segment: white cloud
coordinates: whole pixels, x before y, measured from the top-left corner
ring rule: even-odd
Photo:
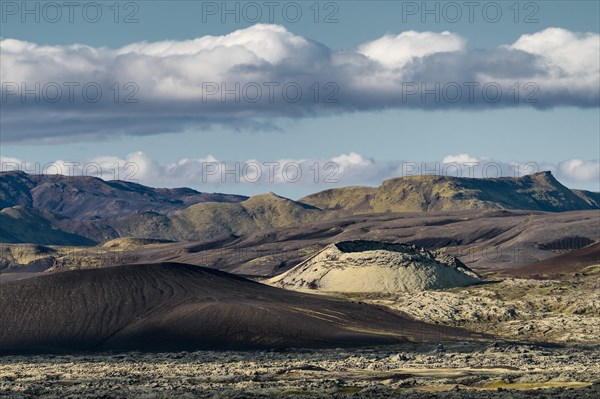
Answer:
[[[136,54],[162,58],[168,58],[176,56],[216,55],[219,62],[225,60],[217,55],[210,52],[221,50],[227,50],[231,54],[238,55],[239,58],[229,59],[230,63],[226,66],[244,63],[254,63],[258,60],[265,61],[273,64],[280,63],[289,58],[296,59],[305,59],[309,58],[314,45],[304,38],[291,33],[282,26],[277,25],[257,24],[242,30],[238,30],[224,36],[205,36],[193,40],[179,41],[167,41],[134,43],[121,48],[115,54],[124,55]]]
[[[600,163],[598,160],[592,161],[586,161],[579,159],[571,159],[558,163],[557,170],[558,174],[571,181],[578,182],[600,182]]]
[[[372,164],[372,162],[361,155],[354,152],[347,154],[343,154],[339,156],[331,158],[333,162],[337,163],[342,170],[348,167],[355,166],[365,167]]]
[[[427,32],[406,31],[394,36],[389,34],[375,40],[359,46],[357,52],[379,62],[389,68],[400,68],[410,61],[415,58],[419,58],[436,53],[461,51],[465,49],[466,40],[458,35],[446,31],[441,33]]]
[[[600,46],[600,35],[591,33],[578,33],[559,28],[548,28],[542,31],[532,34],[522,35],[510,48],[517,49],[541,56],[540,62],[544,62],[556,68],[555,72],[558,74],[564,73],[592,77],[598,74],[600,67],[600,59],[598,56],[598,50]]]
[[[268,161],[253,159],[234,161],[220,160],[211,155],[193,159],[182,159],[167,163],[158,162],[146,153],[137,151],[123,157],[101,156],[85,160],[69,161],[60,160],[43,164],[37,164],[10,157],[1,157],[2,170],[24,170],[30,173],[39,173],[94,176],[107,180],[120,179],[157,187],[177,187],[186,186],[205,191],[219,191],[245,194],[270,191],[279,192],[290,190],[306,194],[330,188],[357,185],[377,186],[386,179],[412,175],[433,174],[472,178],[517,177],[548,170],[567,187],[600,190],[600,162],[596,160],[569,159],[558,163],[526,161],[504,161],[464,154],[446,156],[439,162],[431,161],[426,162],[410,160],[377,161],[354,152],[323,159],[281,159]]]
[[[450,155],[443,158],[442,163],[446,164],[451,163],[474,163],[479,162],[479,159],[471,156],[467,154],[460,154],[458,155]]]
[[[4,142],[104,139],[108,136],[141,135],[209,128],[217,124],[240,130],[273,129],[276,118],[301,118],[338,113],[396,108],[482,108],[531,106],[543,109],[556,106],[597,107],[600,95],[597,89],[600,82],[600,36],[596,33],[578,33],[556,28],[522,36],[514,43],[483,50],[468,50],[465,38],[450,32],[402,32],[396,35],[387,35],[347,51],[337,51],[288,31],[283,26],[259,24],[221,36],[206,36],[190,40],[133,43],[117,49],[80,45],[47,46],[13,39],[1,40],[0,76],[3,117],[0,123]],[[496,98],[494,90],[483,92],[486,83],[499,88],[502,95]],[[21,96],[23,88],[36,92],[40,101],[36,102],[33,95]],[[518,85],[519,95],[515,103],[514,88]],[[425,94],[433,88],[437,95]],[[102,95],[96,99],[98,87]],[[478,83],[474,90],[468,85]]]
[[[11,157],[0,156],[0,163],[4,166],[1,171],[14,170],[18,170],[19,166],[23,164],[23,161],[17,158]]]
[[[575,90],[585,92],[586,87],[598,87],[600,72],[600,35],[592,33],[578,33],[559,28],[548,28],[543,31],[527,35],[523,35],[513,44],[509,48],[523,51],[537,56],[536,65],[540,72],[536,78],[544,81],[544,87],[548,90]]]
[[[498,177],[502,176],[511,177],[516,177],[544,171],[550,171],[560,181],[569,187],[576,188],[583,184],[594,190],[600,190],[600,160],[594,160],[570,159],[556,163],[540,161],[499,161],[484,157],[476,157],[466,154],[462,154],[457,156],[447,156],[442,159],[442,170],[444,165],[457,164],[461,166],[464,177],[470,177],[469,173],[472,173],[474,177]]]

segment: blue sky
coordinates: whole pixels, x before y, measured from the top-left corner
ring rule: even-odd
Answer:
[[[216,57],[228,67],[227,60],[242,57],[245,74],[265,73],[285,79],[319,78],[321,85],[338,79],[335,65],[361,63],[359,67],[339,71],[339,104],[269,105],[265,108],[210,108],[197,114],[189,103],[178,106],[179,97],[146,97],[147,85],[140,84],[139,104],[82,104],[36,104],[32,101],[3,101],[2,150],[3,164],[70,161],[84,163],[91,160],[101,165],[138,163],[135,178],[145,184],[165,186],[187,185],[202,190],[254,194],[270,190],[292,198],[336,185],[375,184],[400,172],[404,163],[472,161],[502,164],[504,175],[512,172],[503,167],[512,162],[535,162],[540,169],[550,169],[569,187],[598,190],[598,161],[600,155],[598,70],[583,72],[568,63],[572,58],[582,64],[598,57],[599,3],[595,1],[554,1],[520,2],[515,9],[513,2],[476,2],[471,23],[463,5],[461,18],[445,3],[427,2],[429,8],[439,7],[439,23],[433,14],[422,15],[422,2],[382,1],[318,2],[318,23],[313,1],[305,2],[278,2],[271,21],[264,6],[258,22],[283,27],[267,31],[268,43],[290,45],[301,38],[310,40],[280,57],[277,52],[263,54],[263,60],[246,69],[249,60],[236,53],[218,54],[191,68],[195,72]],[[162,1],[120,2],[118,17],[111,2],[103,2],[102,16],[96,24],[86,21],[80,9],[74,9],[74,23],[68,21],[66,9],[56,24],[44,20],[54,18],[53,10],[40,10],[39,23],[31,13],[22,22],[22,2],[3,2],[1,37],[56,48],[77,43],[97,49],[98,54],[79,60],[73,52],[57,53],[67,72],[60,75],[45,62],[46,51],[24,50],[14,43],[3,45],[2,51],[25,65],[39,62],[36,78],[41,83],[63,79],[84,82],[85,77],[110,76],[110,66],[127,71],[117,76],[140,76],[140,81],[167,83],[165,71],[152,72],[158,63],[141,57],[124,66],[94,61],[117,58],[111,53],[134,43],[168,41],[182,42],[208,35],[220,36],[244,29],[242,36],[257,35],[253,21],[244,20],[241,2],[239,23],[229,14],[224,24],[219,13],[222,2]],[[398,103],[380,81],[410,74],[412,81],[451,81],[474,65],[477,74],[521,82],[521,95],[529,94],[522,84],[531,80],[540,86],[539,102],[535,105],[482,101],[457,106],[429,101]],[[262,182],[224,180],[198,172],[199,160],[207,162],[281,162],[296,162],[308,176],[308,164],[334,162],[339,164],[335,182],[323,182],[322,173],[315,184],[288,181]],[[558,66],[571,74],[558,84],[549,69],[545,80],[538,80],[540,61],[549,50],[539,44],[548,40],[565,40],[552,50]],[[3,83],[19,81],[17,67],[9,61],[2,62]],[[284,18],[283,7],[304,12],[296,23]],[[137,44],[134,54],[155,55],[154,48]],[[331,53],[341,60],[314,72]],[[523,36],[541,32],[547,33],[534,40],[517,42]],[[397,36],[409,30],[420,33],[413,37]],[[130,13],[137,23],[122,23]],[[196,118],[208,119],[207,123],[187,123]],[[562,28],[550,35],[546,28]],[[197,43],[181,44],[188,50]],[[338,22],[325,23],[327,15]],[[592,56],[578,59],[586,50]],[[366,85],[364,97],[358,88]],[[298,57],[290,67],[286,61]],[[365,72],[364,82],[356,77]],[[433,45],[426,54],[419,51]],[[407,51],[412,58],[401,57]],[[513,46],[507,51],[501,45]]]

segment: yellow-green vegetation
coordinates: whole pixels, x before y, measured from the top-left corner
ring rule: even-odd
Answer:
[[[6,267],[12,269],[29,265],[35,262],[46,261],[47,265],[44,269],[49,272],[108,266],[124,262],[130,255],[130,251],[143,248],[154,248],[165,244],[166,240],[142,239],[126,237],[112,240],[98,246],[46,246],[31,244],[1,244],[0,249],[0,261]]]
[[[484,389],[496,389],[501,388],[505,389],[522,390],[529,390],[549,388],[580,388],[592,385],[588,382],[578,382],[556,381],[537,382],[523,383],[513,383],[507,382],[503,380],[497,380],[484,385]]]
[[[158,245],[170,242],[166,240],[154,239],[150,239],[130,237],[123,237],[115,239],[103,243],[100,247],[109,249],[128,250],[136,249],[147,246],[158,246]]]
[[[590,275],[593,275],[600,274],[600,265],[592,265],[594,266],[589,266],[583,270],[583,273]]]
[[[575,193],[562,185],[549,173],[544,172],[516,178],[480,179],[457,178],[449,176],[427,175],[409,176],[387,180],[378,188],[368,187],[350,187],[327,190],[304,197],[300,201],[325,210],[347,211],[355,214],[387,212],[412,212],[483,209],[523,209],[553,211],[580,209],[592,209],[594,206],[585,193]]]
[[[0,247],[0,259],[4,261],[17,263],[20,264],[27,264],[51,256],[57,252],[54,248],[46,246],[31,244],[15,244],[11,245],[3,244]]]
[[[203,239],[207,237],[218,237],[232,234],[239,235],[249,234],[261,229],[277,227],[285,227],[318,220],[323,217],[321,211],[313,207],[269,193],[255,196],[239,203],[219,203],[209,202],[197,204],[176,213],[169,217],[156,214],[142,214],[123,219],[114,226],[121,236],[131,236],[158,237],[170,240],[178,241]]]

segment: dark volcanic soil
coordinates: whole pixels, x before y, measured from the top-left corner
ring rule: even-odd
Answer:
[[[367,215],[358,215],[338,220],[317,222],[288,228],[262,230],[244,237],[230,237],[229,242],[219,241],[217,248],[210,248],[211,239],[203,242],[169,244],[157,249],[143,249],[128,252],[129,262],[174,261],[211,267],[241,275],[271,277],[288,270],[331,243],[349,240],[370,240],[413,244],[433,250],[444,248],[450,254],[457,257],[470,268],[483,272],[501,269],[513,269],[562,254],[579,248],[578,243],[596,242],[600,240],[599,210],[556,213],[513,211],[483,211],[449,212],[433,214],[414,213]],[[557,247],[555,243],[565,244]]]
[[[111,268],[71,271],[3,284],[0,293],[0,352],[36,352],[98,350],[139,350],[164,351],[198,349],[308,347],[333,347],[372,344],[388,344],[411,340],[433,341],[445,337],[465,337],[465,332],[457,329],[436,327],[409,319],[393,311],[362,304],[291,292],[263,285],[219,271],[183,264],[164,263],[147,265],[128,265]]]
[[[449,254],[457,257],[468,266],[478,272],[493,272],[518,268],[555,257],[600,241],[600,210],[556,213],[513,211],[474,211],[431,213],[390,213],[374,215],[357,215],[337,220],[328,220],[291,227],[259,230],[242,237],[231,235],[189,242],[180,242],[158,245],[143,245],[120,248],[93,247],[63,248],[48,256],[53,257],[53,271],[137,263],[176,262],[209,267],[240,275],[267,278],[283,273],[332,243],[350,240],[370,240],[412,244],[432,250],[443,249]],[[580,267],[571,263],[571,255],[561,258],[559,267],[567,273]],[[9,263],[0,273],[23,271],[23,265]],[[0,282],[29,276],[0,274]],[[600,248],[596,246],[590,249],[588,258],[600,256]]]
[[[562,275],[577,273],[581,272],[589,266],[600,265],[600,242],[596,242],[583,248],[574,250],[567,253],[527,265],[523,267],[507,271],[508,274],[519,277],[547,277],[556,278]]]

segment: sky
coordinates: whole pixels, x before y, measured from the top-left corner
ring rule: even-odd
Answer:
[[[240,2],[175,1],[19,2],[0,1],[0,136],[2,169],[119,178],[153,186],[178,187],[252,195],[272,191],[292,199],[327,188],[351,185],[378,185],[387,178],[420,173],[434,173],[468,177],[516,176],[549,169],[567,187],[600,190],[600,3],[596,1],[447,2],[377,1],[330,1]]]

